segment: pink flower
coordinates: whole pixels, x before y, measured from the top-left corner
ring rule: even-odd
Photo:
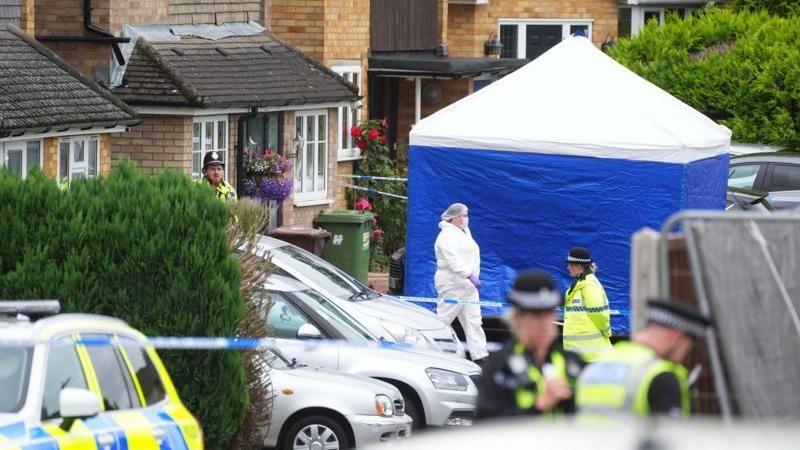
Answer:
[[[384,134],[380,137],[382,144],[387,144],[387,136],[388,135]]]
[[[369,141],[373,141],[379,137],[380,133],[378,130],[374,129],[369,132],[368,139]]]
[[[387,122],[386,118],[383,118],[380,122],[381,126],[385,128],[387,127]]]
[[[372,217],[371,218],[372,224],[377,224],[378,222],[377,218],[378,217],[374,216]]]
[[[350,132],[351,136],[356,137],[360,136],[362,131],[360,127],[358,125],[354,125],[353,127],[352,125]]]
[[[383,234],[383,232],[381,229],[377,229],[372,232],[372,236],[377,239],[378,239],[382,238]]]
[[[267,150],[265,153],[266,156],[271,156],[273,155],[273,151],[271,150]]]
[[[369,203],[367,199],[366,199],[362,197],[357,200],[357,201],[355,206],[356,210],[363,211],[371,210],[372,208],[371,204]]]

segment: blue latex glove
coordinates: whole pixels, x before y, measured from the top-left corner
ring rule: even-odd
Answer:
[[[470,282],[474,285],[476,289],[480,289],[481,285],[481,284],[478,278],[475,274],[471,274],[468,278]]]

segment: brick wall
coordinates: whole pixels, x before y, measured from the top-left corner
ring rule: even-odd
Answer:
[[[219,24],[233,22],[242,22],[253,21],[264,24],[266,5],[270,0],[216,0],[212,1],[204,0],[169,0],[169,19],[162,21],[177,24]]]
[[[170,18],[169,12],[170,6],[170,0],[131,0],[127,1],[111,0],[109,7],[109,24],[110,31],[116,35],[119,35],[124,24],[170,23]]]
[[[43,165],[42,169],[46,176],[52,178],[57,179],[58,175],[58,148],[61,137],[43,138]],[[110,172],[111,166],[111,144],[112,138],[111,134],[99,134],[99,148],[100,152],[99,171],[100,175],[106,175]]]
[[[450,5],[448,21],[448,47],[451,56],[483,56],[483,44],[490,32],[497,32],[499,28],[499,19],[592,19],[592,41],[599,47],[608,35],[617,36],[618,0],[496,0],[484,5],[475,6],[461,5]],[[460,32],[461,26],[472,30],[472,34]]]
[[[180,171],[190,176],[192,167],[192,118],[180,116],[144,116],[141,123],[126,133],[114,133],[111,141],[112,161],[115,165],[124,160],[131,160],[145,173],[154,174],[167,169],[172,169]]]
[[[35,5],[34,0],[22,0],[20,8],[20,28],[28,34],[32,36],[35,35]]]
[[[313,219],[322,211],[330,212],[333,208],[339,191],[337,184],[337,152],[336,143],[337,109],[329,108],[328,113],[327,131],[328,135],[327,150],[327,198],[331,203],[313,206],[299,207],[294,205],[294,195],[283,203],[282,214],[282,225],[288,227],[313,227]],[[295,115],[292,111],[283,114],[284,122],[283,148],[285,153],[294,153],[294,145]]]
[[[442,100],[436,105],[428,105],[423,99],[422,104],[421,117],[424,118],[470,94],[472,89],[472,79],[440,80],[422,80],[423,91],[428,84],[435,83],[442,87]],[[414,120],[415,110],[415,93],[414,82],[404,80],[400,80],[398,88],[398,143],[407,144],[410,130]]]
[[[324,59],[325,47],[325,29],[325,0],[271,0],[271,15],[269,28],[283,40],[311,57],[321,61]]]

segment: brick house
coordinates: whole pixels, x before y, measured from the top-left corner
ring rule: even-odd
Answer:
[[[618,34],[619,38],[636,36],[646,23],[652,20],[656,20],[659,24],[663,24],[667,15],[671,13],[677,14],[681,18],[687,17],[705,6],[710,0],[619,0],[619,7]],[[716,2],[717,4],[726,2],[722,0]]]
[[[0,165],[25,178],[34,167],[40,167],[46,175],[62,182],[109,173],[111,165],[111,134],[123,131],[139,122],[134,111],[97,84],[82,75],[55,54],[13,24],[25,24],[26,20],[11,20],[0,25],[0,47],[0,150]]]

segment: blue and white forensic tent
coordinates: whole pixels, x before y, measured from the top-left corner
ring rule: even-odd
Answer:
[[[581,36],[570,37],[530,63],[498,81],[418,122],[410,133],[409,198],[405,291],[408,296],[435,297],[434,276],[436,264],[433,250],[440,215],[453,201],[467,204],[470,210],[470,228],[481,249],[481,300],[502,301],[517,271],[533,267],[547,270],[558,277],[563,290],[570,285],[564,261],[571,246],[589,247],[599,269],[597,273],[606,290],[612,310],[612,327],[615,333],[628,334],[631,234],[643,227],[659,228],[669,215],[683,209],[720,209],[724,208],[731,132],[614,61]],[[484,308],[483,315],[499,313],[498,309]]]

